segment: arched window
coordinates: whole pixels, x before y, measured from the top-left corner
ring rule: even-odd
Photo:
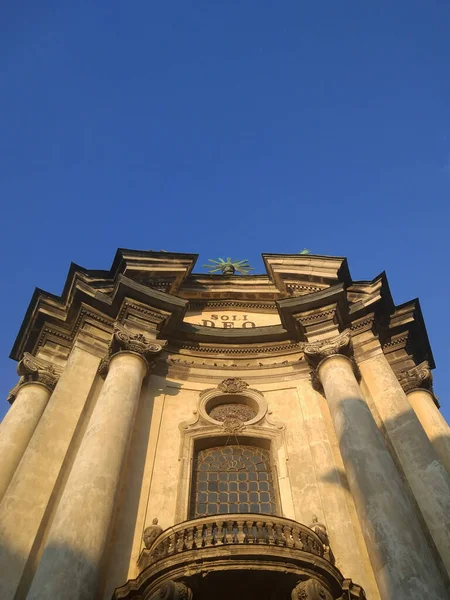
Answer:
[[[190,514],[191,518],[209,515],[233,513],[258,513],[275,514],[276,508],[271,469],[269,451],[263,448],[247,445],[227,445],[200,450],[195,454],[193,469],[193,479]]]

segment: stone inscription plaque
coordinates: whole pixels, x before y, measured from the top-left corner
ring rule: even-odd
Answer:
[[[264,326],[277,325],[281,324],[278,314],[255,313],[240,311],[221,311],[213,312],[209,311],[197,312],[188,312],[185,318],[185,322],[208,327],[215,327],[228,329],[241,328],[251,328]]]

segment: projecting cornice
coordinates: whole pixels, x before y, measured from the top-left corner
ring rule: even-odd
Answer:
[[[111,291],[108,295],[87,284],[84,275],[71,269],[63,294],[59,297],[37,289],[34,294],[10,356],[15,360],[20,360],[24,352],[32,352],[49,326],[55,326],[54,335],[70,343],[86,316],[112,329],[113,321],[130,318],[131,325],[138,323],[158,332],[170,332],[182,322],[188,303],[187,301],[136,282],[121,274],[117,275]]]
[[[83,331],[84,340],[103,354],[116,320],[132,330],[146,330],[153,339],[162,336],[169,341],[169,348],[193,348],[210,355],[234,352],[241,355],[264,353],[266,347],[280,344],[290,348],[336,336],[346,329],[350,330],[357,360],[362,360],[381,348],[397,373],[411,368],[427,359],[431,369],[434,364],[418,300],[395,307],[384,272],[370,281],[352,281],[346,259],[338,257],[263,254],[268,274],[237,276],[191,274],[198,255],[118,249],[110,270],[91,270],[72,264],[61,296],[57,296],[39,289],[35,291],[10,357],[19,361],[25,352],[35,353],[38,348],[49,348],[40,356],[64,363],[79,331]],[[279,311],[281,324],[244,328],[209,327],[185,322],[184,317],[189,304],[190,311],[214,310],[270,314]]]

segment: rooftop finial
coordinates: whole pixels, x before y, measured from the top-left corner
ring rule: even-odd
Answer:
[[[246,259],[238,261],[239,260],[233,260],[229,257],[225,260],[219,257],[218,261],[211,259],[207,259],[211,264],[206,264],[202,266],[208,270],[210,274],[220,272],[224,275],[234,275],[236,271],[241,274],[246,275],[252,270],[254,270],[249,264],[248,260]]]

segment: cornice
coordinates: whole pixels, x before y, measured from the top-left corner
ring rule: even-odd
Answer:
[[[188,303],[184,300],[137,283],[122,275],[118,275],[113,292],[110,297],[91,288],[84,282],[80,286],[78,280],[68,288],[71,292],[69,296],[60,298],[37,291],[27,312],[27,316],[22,326],[11,353],[11,358],[19,361],[24,351],[32,351],[38,341],[38,337],[44,329],[54,331],[56,335],[71,341],[76,331],[81,305],[87,306],[103,316],[98,319],[104,319],[110,323],[117,319],[126,302],[131,300],[148,307],[149,312],[159,316],[159,327],[166,332],[176,329],[184,317]]]

